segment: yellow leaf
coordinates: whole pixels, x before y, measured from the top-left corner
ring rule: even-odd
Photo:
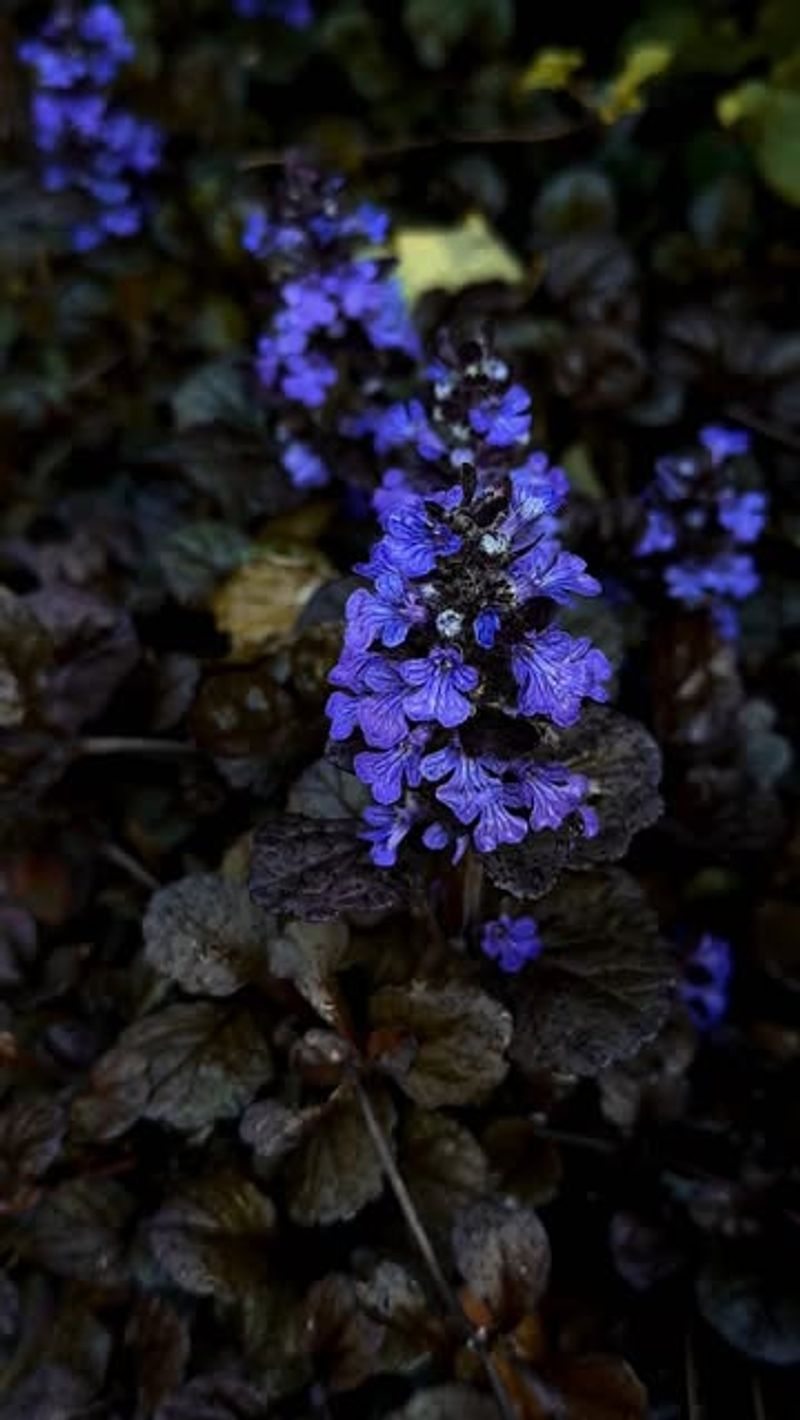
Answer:
[[[517,284],[524,279],[523,266],[491,228],[481,213],[469,213],[459,226],[440,228],[409,228],[397,230],[395,241],[399,275],[407,300],[412,304],[424,294],[433,290],[459,291],[473,284],[494,281]]]
[[[732,127],[740,122],[757,116],[762,112],[768,97],[768,91],[765,82],[752,80],[743,83],[719,96],[716,106],[717,116],[722,126],[726,128]]]
[[[233,657],[245,657],[254,654],[271,642],[291,632],[302,609],[313,594],[333,572],[331,566],[322,555],[306,547],[265,548],[257,553],[253,560],[233,573],[214,594],[212,607],[217,628],[230,637]]]
[[[610,125],[626,114],[637,112],[643,105],[641,90],[645,84],[668,69],[674,57],[674,49],[672,45],[661,42],[646,42],[638,45],[630,51],[619,74],[611,81],[598,111],[602,120]]]
[[[585,59],[581,50],[550,48],[538,51],[520,78],[519,85],[521,92],[528,92],[538,90],[560,90],[566,88],[575,72],[583,66]]]

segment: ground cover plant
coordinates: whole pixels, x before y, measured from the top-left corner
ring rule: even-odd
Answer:
[[[0,18],[0,1277],[0,1420],[716,1420],[791,1420],[800,1376],[797,945],[800,928],[800,827],[795,753],[800,661],[800,369],[793,218],[800,196],[800,24],[784,0],[555,9],[507,0],[7,0]]]

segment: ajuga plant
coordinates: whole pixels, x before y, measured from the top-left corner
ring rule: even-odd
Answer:
[[[645,493],[646,524],[635,550],[638,558],[657,561],[667,596],[687,609],[708,609],[720,633],[728,639],[736,638],[738,623],[735,606],[755,593],[760,583],[749,548],[758,540],[767,518],[767,497],[760,487],[758,471],[750,457],[750,438],[746,432],[712,425],[701,430],[696,448],[658,459],[652,484]]]
[[[612,666],[588,635],[575,636],[558,622],[575,602],[601,592],[582,559],[561,548],[554,521],[568,494],[566,475],[531,447],[530,399],[480,337],[447,342],[432,372],[432,399],[392,407],[373,422],[377,446],[407,449],[409,468],[389,470],[376,497],[384,532],[357,571],[367,583],[353,592],[346,606],[343,650],[330,675],[331,752],[370,792],[359,833],[376,868],[429,874],[478,859],[498,885],[528,897],[551,886],[565,862],[597,861],[622,854],[633,833],[657,813],[658,753],[643,731],[600,707],[607,701]],[[620,772],[620,760],[629,765],[631,778]]]
[[[113,101],[113,87],[121,67],[132,59],[135,52],[122,16],[113,5],[100,2],[85,6],[72,0],[60,0],[38,34],[19,45],[19,56],[33,71],[31,110],[34,140],[40,156],[43,186],[50,192],[67,194],[77,201],[77,215],[70,231],[73,248],[89,252],[109,238],[129,237],[141,230],[145,209],[142,180],[159,165],[162,142],[158,129]]]
[[[530,401],[499,361],[483,358],[478,346],[463,351],[466,363],[438,369],[432,421],[421,407],[389,412],[388,422],[400,419],[413,426],[415,447],[443,461],[452,486],[439,493],[396,492],[384,514],[384,534],[359,570],[371,584],[354,592],[347,604],[344,651],[330,678],[337,687],[328,704],[333,739],[354,746],[353,766],[375,800],[365,814],[374,862],[386,866],[395,863],[399,844],[412,832],[430,850],[448,850],[457,860],[470,844],[481,853],[522,841],[529,833],[569,824],[591,837],[598,829],[588,779],[556,761],[548,729],[575,726],[586,700],[605,701],[611,668],[605,655],[586,638],[576,638],[556,625],[558,609],[601,590],[581,559],[561,549],[549,521],[565,501],[565,475],[535,454],[527,458]],[[454,410],[454,436],[447,441],[448,409]]]
[[[269,321],[258,342],[257,373],[263,392],[275,414],[275,434],[283,467],[295,489],[306,490],[325,485],[335,477],[368,485],[371,477],[353,442],[363,438],[389,398],[387,383],[394,374],[406,372],[419,353],[419,344],[390,261],[379,253],[388,233],[388,215],[370,203],[351,204],[345,195],[343,178],[322,175],[299,158],[289,164],[272,212],[254,206],[247,218],[243,236],[244,248],[264,265]]]

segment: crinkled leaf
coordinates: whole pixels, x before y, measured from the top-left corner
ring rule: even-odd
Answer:
[[[656,1033],[668,1011],[674,981],[669,956],[657,937],[657,922],[635,880],[619,870],[598,874],[574,876],[536,904],[535,914],[546,948],[515,988],[513,998],[515,1025],[511,1056],[526,1074],[545,1070],[589,1076],[632,1053]]]
[[[188,524],[170,533],[158,549],[158,560],[168,588],[177,601],[185,605],[202,605],[207,602],[219,581],[235,569],[245,564],[252,554],[252,543],[236,527],[224,522],[209,520]]]
[[[773,1275],[768,1275],[762,1258],[756,1266],[742,1265],[737,1259],[721,1257],[702,1272],[697,1282],[697,1296],[701,1312],[709,1323],[729,1344],[755,1361],[773,1365],[790,1366],[800,1364],[800,1299],[783,1267],[783,1259],[773,1259]]]
[[[452,1384],[437,1387],[416,1393],[405,1406],[391,1412],[386,1420],[498,1420],[498,1409],[493,1399],[467,1386]]]
[[[267,1261],[267,1238],[275,1223],[275,1211],[270,1200],[245,1178],[232,1172],[223,1172],[188,1183],[162,1206],[146,1227],[147,1238],[153,1257],[179,1287],[193,1296],[211,1296],[230,1301],[264,1274]]]
[[[485,1153],[469,1130],[455,1120],[439,1112],[415,1108],[407,1119],[402,1132],[400,1154],[403,1175],[417,1207],[425,1222],[434,1227],[450,1226],[457,1212],[480,1199],[489,1189],[489,1168]]]
[[[129,1273],[125,1230],[134,1212],[133,1199],[117,1181],[100,1178],[80,1178],[67,1181],[48,1190],[26,1224],[17,1242],[21,1251],[57,1276],[105,1287],[119,1286],[127,1280]]]
[[[269,1178],[274,1171],[305,1139],[319,1116],[322,1107],[294,1108],[272,1099],[257,1101],[247,1109],[241,1121],[240,1134],[243,1142],[253,1149],[255,1164],[260,1177]]]
[[[64,585],[52,585],[29,595],[27,604],[52,638],[55,650],[55,663],[48,676],[45,708],[48,722],[63,731],[72,733],[101,714],[139,659],[140,649],[132,619],[127,612],[93,594]]]
[[[478,1203],[464,1211],[455,1223],[452,1239],[456,1265],[471,1294],[488,1308],[495,1322],[502,1328],[514,1326],[525,1316],[535,1311],[547,1287],[550,1270],[550,1247],[548,1237],[538,1216],[533,1210],[510,1202],[492,1200]]]
[[[289,1213],[294,1221],[303,1226],[322,1226],[351,1219],[365,1206],[380,1196],[384,1187],[384,1174],[356,1098],[349,1088],[343,1086],[319,1112],[307,1137],[288,1162],[285,1175]],[[393,1104],[386,1091],[370,1091],[371,1103],[385,1137],[392,1138],[396,1117]]]
[[[66,1126],[66,1111],[56,1098],[40,1097],[16,1099],[0,1113],[0,1197],[7,1203],[12,1202],[17,1191],[44,1175],[60,1154]]]
[[[175,1395],[164,1402],[157,1411],[154,1420],[266,1420],[266,1399],[264,1393],[243,1377],[233,1371],[221,1370],[194,1377]]]
[[[430,1353],[432,1339],[440,1333],[442,1324],[440,1319],[432,1317],[429,1300],[419,1282],[405,1267],[394,1261],[377,1261],[367,1276],[355,1282],[355,1291],[360,1308],[368,1318],[382,1327],[384,1332],[380,1354],[380,1370],[393,1372],[410,1367]]]
[[[172,980],[186,992],[221,997],[229,996],[265,972],[269,924],[252,902],[245,887],[212,874],[191,874],[157,891],[150,901],[143,922],[145,958],[158,972]]]
[[[600,831],[593,837],[587,837],[578,827],[566,826],[559,831],[530,834],[521,844],[486,855],[484,864],[495,885],[520,897],[537,898],[554,886],[564,868],[584,868],[623,858],[634,836],[657,821],[663,808],[658,789],[661,773],[660,751],[647,732],[640,724],[605,708],[592,706],[585,710],[578,725],[560,735],[552,757],[590,780],[589,805],[597,811]]]
[[[368,1317],[359,1306],[354,1283],[348,1275],[333,1273],[314,1285],[310,1291],[305,1304],[305,1338],[313,1363],[314,1372],[333,1391],[349,1391],[361,1385],[377,1368],[377,1359],[383,1337],[382,1327]]]
[[[28,602],[4,586],[0,586],[0,730],[19,728],[24,722],[36,692],[36,678],[48,661],[52,650],[49,635]]]
[[[506,1053],[511,1037],[511,1018],[501,1004],[474,986],[458,984],[439,986],[416,981],[407,987],[385,987],[370,1001],[370,1020],[376,1032],[371,1049],[373,1057],[416,1103],[428,1108],[481,1102],[504,1077],[508,1068]]]
[[[247,380],[241,368],[230,360],[216,360],[208,363],[193,371],[176,390],[172,398],[172,409],[177,428],[181,430],[218,423],[250,428],[254,421],[254,406]]]
[[[186,1321],[167,1300],[158,1296],[140,1296],[136,1302],[128,1325],[126,1339],[136,1358],[138,1412],[143,1416],[151,1416],[161,1403],[169,1398],[181,1385],[191,1349],[189,1327]]]
[[[242,1008],[205,1002],[175,1004],[139,1020],[123,1031],[116,1045],[102,1058],[92,1073],[91,1091],[77,1099],[72,1117],[78,1132],[93,1139],[113,1139],[142,1118],[157,1121],[189,1133],[206,1129],[216,1120],[236,1117],[273,1073],[270,1047],[250,1014]]]
[[[290,812],[312,819],[336,821],[348,818],[360,818],[363,808],[371,801],[368,788],[356,776],[342,769],[327,759],[320,759],[305,769],[290,791],[287,805]]]
[[[299,815],[285,815],[263,823],[254,837],[251,888],[255,901],[267,912],[297,917],[309,921],[333,921],[349,913],[389,912],[405,905],[409,893],[403,877],[395,871],[375,867],[370,860],[366,845],[358,836],[358,824],[353,821],[314,821]]]

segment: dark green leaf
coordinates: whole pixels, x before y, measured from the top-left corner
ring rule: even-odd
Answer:
[[[376,993],[370,1004],[370,1020],[377,1031],[372,1056],[415,1102],[428,1108],[481,1102],[504,1077],[508,1067],[505,1054],[511,1038],[511,1020],[506,1010],[495,1000],[473,986],[457,984],[442,987],[416,981],[407,987],[387,987]]]
[[[26,1224],[19,1242],[21,1251],[57,1276],[80,1281],[103,1287],[117,1287],[128,1279],[127,1243],[123,1233],[134,1211],[133,1200],[120,1184],[112,1180],[87,1178],[70,1180],[48,1191]]]
[[[535,1311],[547,1287],[550,1270],[550,1247],[547,1235],[536,1212],[508,1201],[502,1202],[492,1200],[476,1204],[461,1214],[453,1229],[453,1248],[456,1265],[471,1294],[488,1308],[495,1322],[502,1328],[510,1328]]]
[[[242,1291],[265,1274],[267,1262],[267,1240],[275,1221],[275,1211],[269,1199],[244,1177],[231,1172],[224,1172],[187,1184],[162,1207],[146,1227],[147,1240],[154,1259],[183,1291],[195,1296],[211,1296],[233,1302]]]
[[[158,559],[168,588],[177,601],[185,605],[202,605],[208,601],[218,582],[226,575],[247,562],[252,554],[252,546],[249,540],[235,528],[224,522],[205,521],[186,525],[169,534],[158,550]]]
[[[77,1099],[72,1117],[78,1132],[93,1139],[113,1139],[130,1128],[140,1117],[160,1122],[189,1133],[207,1129],[215,1120],[236,1117],[273,1074],[270,1047],[250,1014],[243,1009],[206,1002],[173,1005],[134,1023],[123,1032],[117,1044],[93,1070],[91,1092]]]
[[[634,1052],[655,1033],[667,1015],[674,977],[669,955],[657,936],[657,922],[635,880],[618,870],[599,874],[574,876],[535,905],[535,913],[546,949],[514,990],[515,1029],[511,1056],[527,1074],[545,1070],[589,1076]]]
[[[800,1300],[789,1276],[784,1273],[783,1259],[773,1259],[773,1274],[768,1276],[763,1257],[758,1266],[743,1266],[734,1258],[721,1258],[704,1270],[697,1281],[697,1295],[700,1308],[706,1319],[729,1344],[755,1361],[781,1366],[790,1366],[800,1364]]]
[[[251,886],[254,899],[265,911],[293,916],[310,921],[333,921],[350,913],[388,912],[402,907],[407,899],[407,888],[401,876],[392,870],[377,868],[370,861],[366,844],[358,837],[358,824],[352,820],[316,821],[297,815],[286,815],[263,823],[254,838]]]
[[[156,891],[148,906],[143,923],[145,957],[152,967],[189,993],[223,997],[231,995],[248,982],[262,976],[266,967],[266,948],[270,927],[264,916],[253,904],[244,886],[211,874],[193,874]]]

